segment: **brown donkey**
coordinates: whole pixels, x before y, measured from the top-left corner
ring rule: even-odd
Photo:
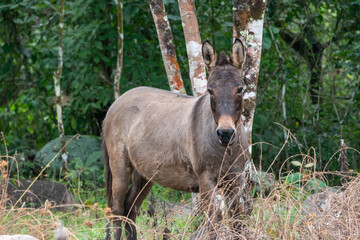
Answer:
[[[235,196],[241,182],[235,176],[243,171],[245,163],[249,156],[248,143],[244,135],[244,127],[241,121],[244,83],[243,78],[243,66],[245,59],[245,49],[240,39],[236,39],[232,47],[229,58],[223,51],[219,58],[210,43],[206,40],[202,47],[202,54],[209,73],[208,86],[208,94],[198,97],[193,97],[176,94],[171,92],[147,87],[141,87],[130,90],[117,99],[110,108],[103,123],[103,149],[106,171],[108,205],[114,215],[129,217],[135,224],[136,216],[141,204],[151,189],[153,182],[178,190],[192,192],[200,192],[203,203],[209,204],[209,192],[215,188],[219,179],[231,180],[230,186],[227,190],[230,196]],[[120,239],[122,235],[121,218],[117,218],[113,223],[115,230],[115,239]],[[127,239],[136,239],[136,228],[130,224],[125,224]],[[238,202],[242,199],[232,199],[232,202]],[[237,214],[236,208],[232,213]],[[130,178],[132,183],[129,189]]]

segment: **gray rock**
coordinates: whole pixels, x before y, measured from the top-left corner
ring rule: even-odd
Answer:
[[[17,206],[21,206],[25,201],[25,206],[30,207],[38,208],[42,207],[47,200],[51,205],[51,209],[62,210],[66,210],[66,207],[56,207],[62,205],[67,205],[76,203],[74,198],[72,194],[68,191],[66,187],[59,183],[41,180],[37,180],[26,193],[18,204]],[[16,179],[10,179],[8,184],[7,192],[9,199],[8,203],[11,207],[17,201],[32,182],[34,180],[26,180],[20,179],[19,183]]]
[[[317,193],[310,195],[304,200],[302,205],[304,210],[309,214],[314,214],[318,216],[328,212],[331,208],[331,203],[339,197],[339,194],[342,194],[342,191],[337,189],[333,187],[326,187],[328,188],[324,191],[319,193]]]
[[[67,239],[67,235],[66,230],[62,225],[63,224],[59,223],[57,228],[55,232],[55,239],[58,240],[65,240]]]
[[[38,240],[37,238],[27,235],[0,235],[0,240]]]

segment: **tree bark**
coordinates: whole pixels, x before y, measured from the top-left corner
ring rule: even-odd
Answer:
[[[120,95],[120,81],[122,69],[123,57],[123,43],[124,39],[123,26],[123,0],[115,0],[117,4],[117,13],[118,33],[118,46],[117,63],[116,70],[114,78],[114,96],[116,100]]]
[[[61,0],[60,3],[59,14],[60,12],[59,27],[59,38],[58,61],[58,68],[56,72],[54,72],[53,76],[55,89],[56,101],[56,106],[58,126],[58,131],[60,136],[61,148],[63,148],[62,153],[61,151],[62,169],[62,176],[66,176],[65,175],[68,170],[67,165],[68,154],[66,151],[65,147],[66,141],[64,128],[62,114],[61,95],[60,80],[62,75],[63,63],[63,33],[64,11],[64,0]]]
[[[248,135],[249,143],[251,143],[251,134],[253,122],[254,112],[256,105],[257,83],[258,79],[261,55],[263,24],[266,1],[260,0],[235,0],[234,2],[233,15],[234,19],[233,35],[234,39],[239,38],[244,41],[247,47],[247,52],[246,61],[244,67],[244,72],[246,88],[244,95],[244,110],[242,114],[242,119],[244,123],[246,131]]]
[[[180,70],[176,56],[175,47],[173,42],[173,38],[170,26],[165,9],[164,5],[163,0],[149,0],[149,4],[155,24],[158,36],[161,51],[164,64],[170,87],[171,91],[183,94],[186,94],[186,92],[181,76]]]
[[[207,90],[207,81],[206,76],[205,65],[201,53],[202,45],[196,13],[194,0],[178,0],[180,12],[183,28],[186,44],[186,46],[189,64],[189,73],[193,91],[193,96],[199,96],[205,94]]]
[[[244,109],[241,118],[244,125],[244,129],[250,146],[248,150],[249,159],[246,165],[251,165],[244,169],[244,175],[242,189],[240,189],[241,197],[247,201],[242,201],[242,210],[244,214],[251,214],[252,210],[251,189],[253,185],[251,181],[252,159],[251,160],[252,146],[251,148],[252,140],[252,131],[254,115],[256,104],[257,87],[261,56],[263,26],[264,16],[266,4],[266,0],[234,0],[233,15],[233,39],[239,38],[244,42],[247,47],[246,61],[244,65],[244,72],[246,88],[243,99],[244,99]]]

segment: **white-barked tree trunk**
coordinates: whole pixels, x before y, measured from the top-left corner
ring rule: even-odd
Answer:
[[[188,58],[189,66],[189,75],[191,82],[194,97],[195,96],[199,96],[205,94],[207,90],[207,80],[206,76],[205,65],[202,56],[202,45],[196,13],[194,0],[178,0],[181,18],[184,34],[185,39]]]
[[[64,17],[64,9],[65,1],[61,0],[60,3],[59,14],[60,12],[59,25],[59,37],[58,60],[58,68],[56,72],[54,72],[53,76],[55,89],[56,103],[57,120],[58,124],[58,130],[60,138],[61,146],[62,150],[61,154],[62,168],[62,175],[64,176],[68,169],[67,166],[68,154],[65,149],[66,139],[64,128],[62,113],[62,106],[61,95],[60,80],[62,75],[63,63],[63,39]]]

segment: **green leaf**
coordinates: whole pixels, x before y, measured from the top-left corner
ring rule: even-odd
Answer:
[[[81,158],[77,157],[73,160],[75,163],[75,169],[78,169],[76,170],[81,169],[84,167],[83,160]]]
[[[22,24],[25,22],[21,19],[14,19],[14,21],[13,19],[14,23],[18,24]]]
[[[267,50],[271,48],[272,43],[271,36],[268,34],[264,34],[263,38],[262,42],[263,40],[262,45],[263,49]]]
[[[308,182],[312,190],[324,189],[326,188],[326,184],[322,181],[318,179],[314,178],[313,178]]]
[[[172,14],[169,14],[167,15],[169,20],[172,20],[177,21],[181,20],[180,16]]]
[[[90,166],[100,159],[101,159],[102,153],[102,151],[95,151],[97,152],[93,152],[88,158],[86,162],[86,165],[84,166],[88,167]]]
[[[310,168],[314,166],[314,163],[309,163],[304,166],[306,168]]]
[[[99,1],[99,3],[101,10],[105,11],[106,7],[106,3],[108,2],[104,1]]]
[[[100,58],[106,63],[110,63],[110,58],[108,58],[108,57],[104,55],[100,55]]]
[[[271,26],[271,31],[272,29],[273,34],[278,34],[280,31],[280,29],[274,26]]]
[[[226,27],[233,27],[233,22],[225,22],[221,23],[221,26]]]
[[[100,50],[103,50],[103,47],[101,42],[100,41],[96,41],[95,43],[95,47]]]
[[[298,161],[291,161],[291,164],[295,166],[300,167],[302,166],[302,163]]]
[[[77,125],[76,123],[76,119],[74,118],[72,118],[70,122],[71,123],[71,127],[75,130]]]
[[[126,4],[123,10],[124,20],[125,23],[128,24],[129,24],[133,17],[135,17],[139,10],[140,10],[137,6],[130,4]]]
[[[302,178],[302,174],[298,173],[300,172],[296,172],[287,176],[282,177],[281,179],[286,181],[290,183],[295,182],[301,179]]]

